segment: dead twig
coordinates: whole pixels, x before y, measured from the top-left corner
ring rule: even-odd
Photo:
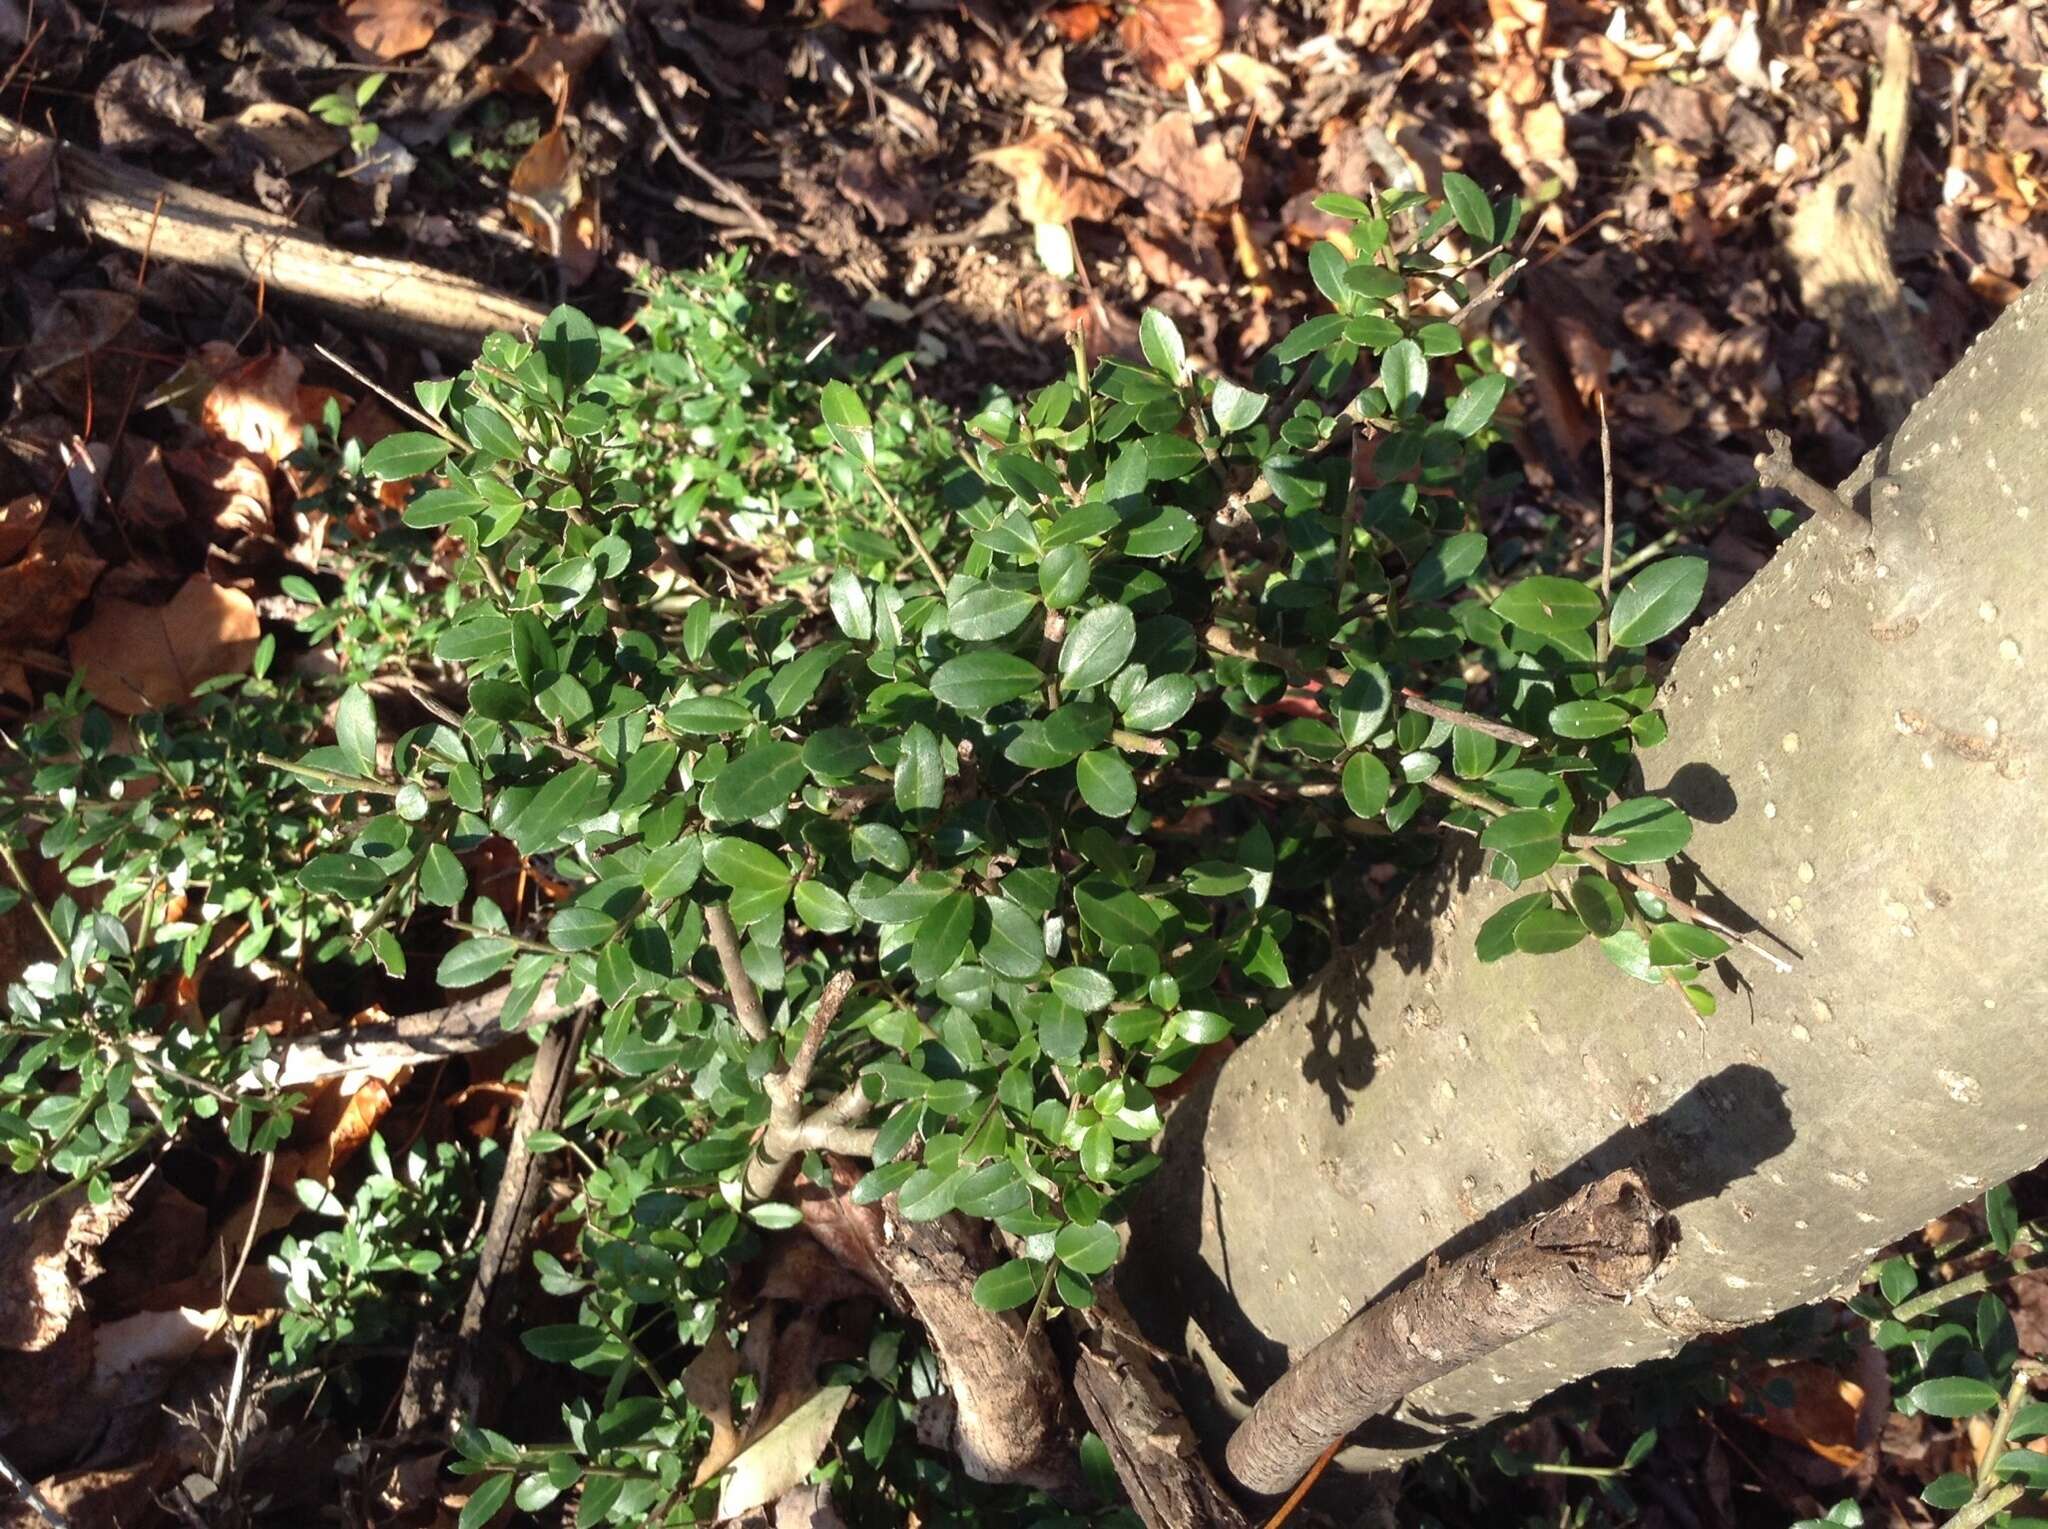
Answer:
[[[69,1519],[42,1495],[34,1482],[25,1476],[4,1457],[0,1455],[0,1481],[4,1481],[44,1523],[55,1529],[71,1529]]]
[[[1789,439],[1784,432],[1774,429],[1765,432],[1770,451],[1758,455],[1754,460],[1760,488],[1782,490],[1796,499],[1818,518],[1831,524],[1859,541],[1868,540],[1870,524],[1835,492],[1799,468],[1791,456]]]

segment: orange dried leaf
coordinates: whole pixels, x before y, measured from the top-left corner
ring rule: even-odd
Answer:
[[[1114,15],[1108,6],[1095,3],[1074,4],[1054,9],[1046,19],[1059,36],[1068,43],[1082,43],[1093,37]]]
[[[337,17],[333,20],[332,29],[348,44],[370,59],[383,62],[399,59],[427,47],[447,13],[438,0],[344,0]]]
[[[595,271],[602,240],[596,196],[585,192],[579,159],[567,128],[557,127],[539,138],[522,158],[510,177],[510,199],[514,216],[536,245],[556,258],[571,285],[580,284]]]
[[[825,20],[844,29],[878,35],[884,35],[890,30],[891,22],[880,10],[874,0],[823,0],[822,13]]]
[[[26,553],[0,570],[0,640],[10,645],[55,643],[68,628],[74,611],[90,592],[107,564],[93,555],[76,528],[43,526]]]
[[[1754,1377],[1758,1400],[1763,1410],[1757,1424],[1772,1435],[1801,1444],[1845,1471],[1861,1465],[1865,1452],[1859,1441],[1859,1419],[1864,1398],[1863,1388],[1827,1366],[1811,1360],[1774,1366]],[[1782,1407],[1770,1399],[1789,1387],[1792,1400]],[[1731,1404],[1740,1404],[1743,1391],[1731,1387]]]
[[[42,496],[29,493],[0,506],[0,564],[11,562],[27,550],[43,524],[47,509],[47,502]]]
[[[129,716],[184,703],[200,683],[219,675],[245,671],[259,639],[261,629],[254,603],[241,591],[219,586],[204,574],[194,574],[166,605],[154,608],[111,596],[98,602],[91,620],[70,638],[69,649],[89,691],[109,709]]]
[[[519,57],[498,76],[507,84],[531,90],[549,98],[560,112],[565,111],[571,91],[586,69],[609,46],[607,36],[599,32],[551,33],[535,37]]]
[[[1124,17],[1120,35],[1150,83],[1164,90],[1180,90],[1191,71],[1221,52],[1226,20],[1218,0],[1142,0]]]
[[[207,394],[200,411],[201,425],[211,434],[276,464],[298,448],[303,420],[299,410],[299,386],[304,364],[289,352],[281,350],[235,364],[223,372]]]
[[[1019,213],[1030,223],[1064,224],[1074,220],[1107,221],[1114,217],[1122,202],[1122,194],[1105,180],[1102,160],[1091,150],[1054,132],[1042,132],[1020,143],[986,151],[976,157],[999,168],[1014,179]]]

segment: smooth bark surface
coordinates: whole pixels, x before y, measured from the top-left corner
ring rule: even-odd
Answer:
[[[1666,686],[1670,741],[1644,755],[1645,789],[1666,792],[1699,821],[1674,889],[1781,951],[1789,973],[1739,951],[1718,969],[1719,1014],[1697,1022],[1669,990],[1633,982],[1589,943],[1559,955],[1477,962],[1473,934],[1506,890],[1475,878],[1470,858],[1423,886],[1388,931],[1307,989],[1180,1106],[1169,1128],[1168,1167],[1140,1198],[1123,1291],[1151,1341],[1197,1361],[1182,1390],[1215,1447],[1288,1364],[1436,1255],[1450,1260],[1615,1168],[1634,1167],[1678,1222],[1678,1248],[1648,1292],[1631,1304],[1578,1313],[1423,1387],[1339,1457],[1339,1469],[1365,1471],[1532,1404],[1574,1377],[1671,1353],[1692,1336],[1753,1322],[1842,1288],[1883,1244],[2048,1154],[2048,1091],[2040,1083],[2048,975],[2038,949],[2048,869],[2042,778],[2048,764],[2048,423],[2048,288],[2019,301],[1843,489],[1872,532],[1811,523],[1688,643]]]

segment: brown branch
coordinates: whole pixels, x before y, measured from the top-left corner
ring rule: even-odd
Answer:
[[[726,904],[714,903],[705,907],[705,925],[719,960],[732,1002],[734,1016],[747,1037],[757,1045],[767,1043],[772,1036],[758,992],[745,968],[738,935]]]
[[[279,1054],[253,1068],[236,1081],[246,1091],[296,1087],[363,1068],[414,1065],[485,1050],[506,1037],[500,1018],[510,994],[509,986],[432,1010],[332,1030],[294,1040]],[[543,993],[521,1024],[529,1032],[545,1029],[575,1009],[554,1001],[552,988]]]
[[[58,167],[57,206],[87,237],[122,249],[241,278],[323,309],[349,323],[372,326],[455,351],[470,351],[492,330],[535,331],[545,316],[542,310],[433,266],[334,249],[289,220],[251,205],[197,190],[53,139],[0,117],[0,150],[51,151]]]
[[[1579,1190],[1562,1205],[1448,1263],[1435,1265],[1392,1295],[1367,1307],[1296,1363],[1260,1400],[1229,1442],[1225,1458],[1236,1480],[1259,1493],[1280,1494],[1296,1483],[1326,1448],[1423,1385],[1552,1323],[1575,1309],[1626,1299],[1642,1288],[1661,1265],[1670,1240],[1663,1213],[1636,1172],[1624,1169]]]
[[[875,1132],[858,1130],[828,1115],[829,1105],[806,1116],[804,1106],[815,1064],[827,1030],[839,1014],[854,985],[853,973],[841,970],[828,981],[795,1054],[787,1066],[772,1071],[763,1082],[770,1101],[770,1118],[746,1172],[746,1190],[751,1199],[767,1199],[775,1194],[792,1159],[805,1150],[831,1150],[850,1156],[872,1157]]]

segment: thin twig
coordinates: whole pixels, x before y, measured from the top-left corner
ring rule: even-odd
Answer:
[[[1347,1438],[1339,1437],[1331,1442],[1275,1511],[1264,1523],[1263,1529],[1281,1529],[1345,1444]]]
[[[1831,489],[1806,473],[1796,465],[1790,453],[1789,439],[1783,431],[1771,430],[1765,433],[1770,450],[1753,459],[1761,488],[1785,490],[1818,517],[1831,523],[1860,542],[1867,540],[1871,530],[1869,523]]]
[[[34,1482],[27,1478],[3,1456],[0,1456],[0,1480],[4,1480],[43,1521],[54,1529],[72,1529],[68,1518],[42,1495]]]
[[[1601,612],[1597,625],[1596,674],[1604,678],[1611,651],[1610,616],[1612,605],[1614,523],[1614,486],[1611,436],[1603,389],[1596,397],[1599,418],[1603,492],[1601,576],[1600,580]]]
[[[942,592],[947,582],[945,574],[909,518],[882,482],[873,463],[863,460],[864,473],[870,484],[881,498]]]
[[[1402,703],[1405,709],[1524,748],[1536,747],[1541,741],[1538,737],[1513,726],[1404,692]]]
[[[468,451],[471,445],[448,427],[387,388],[324,345],[315,344],[316,352],[360,385],[368,388],[389,404],[447,442],[458,451]]]

